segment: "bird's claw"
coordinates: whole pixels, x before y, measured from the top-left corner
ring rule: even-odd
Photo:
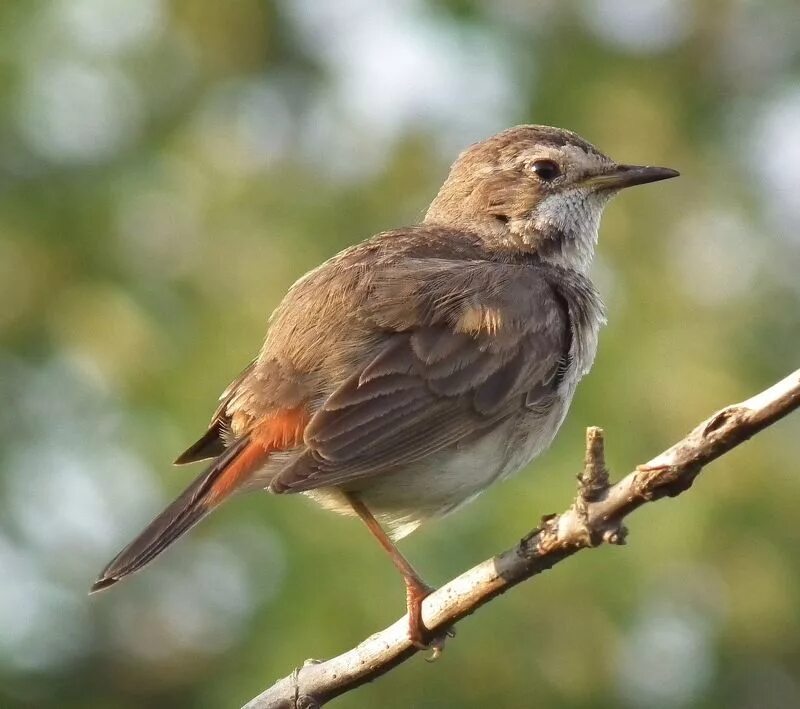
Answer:
[[[446,639],[456,637],[455,627],[449,627],[435,633],[431,632],[424,624],[422,619],[421,608],[423,600],[435,590],[425,585],[417,584],[407,584],[407,595],[409,619],[409,639],[413,646],[420,650],[431,650],[431,655],[425,659],[429,662],[433,662],[441,656],[444,650]]]
[[[429,642],[426,648],[431,650],[430,656],[425,658],[426,662],[432,663],[439,659],[443,653],[445,647],[445,643],[448,638],[454,638],[456,634],[455,628],[451,626],[436,634]]]

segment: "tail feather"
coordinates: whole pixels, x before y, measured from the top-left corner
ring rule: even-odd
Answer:
[[[145,566],[210,512],[236,489],[240,483],[252,474],[264,460],[268,450],[257,443],[251,443],[248,438],[242,438],[227,449],[172,503],[148,525],[146,529],[108,564],[91,588],[90,593],[101,591]]]
[[[218,419],[214,421],[204,435],[197,441],[180,455],[174,462],[175,465],[183,465],[211,458],[215,458],[223,454],[226,449],[224,441],[222,437],[223,425],[222,421]]]

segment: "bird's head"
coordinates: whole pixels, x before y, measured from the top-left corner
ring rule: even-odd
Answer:
[[[601,213],[608,200],[622,188],[678,176],[678,172],[669,168],[618,164],[576,134],[566,130],[546,126],[522,125],[504,131],[465,150],[454,163],[446,180],[426,214],[425,222],[472,231],[483,237],[510,247],[537,253],[544,259],[582,271],[588,270],[594,250]]]

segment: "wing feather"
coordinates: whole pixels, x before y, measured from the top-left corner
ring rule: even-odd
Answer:
[[[452,262],[436,259],[409,259],[372,275],[370,296],[359,315],[385,332],[382,347],[368,363],[339,386],[316,410],[304,434],[306,449],[270,483],[273,492],[293,492],[334,485],[345,485],[419,460],[493,426],[531,403],[544,406],[558,384],[557,372],[570,347],[570,321],[565,307],[547,280],[535,268],[489,262]]]

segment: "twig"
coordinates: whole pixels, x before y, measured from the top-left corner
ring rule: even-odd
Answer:
[[[580,550],[604,543],[624,543],[626,531],[621,521],[638,507],[666,496],[675,496],[687,490],[704,466],[788,414],[800,406],[800,369],[770,388],[745,401],[724,408],[699,425],[675,445],[636,469],[616,484],[610,485],[604,459],[604,443],[602,429],[588,428],[585,468],[579,478],[578,495],[572,506],[561,514],[544,519],[540,527],[524,537],[518,544],[470,569],[443,586],[425,600],[423,607],[423,621],[433,631],[447,628],[515,585],[546,570]],[[248,703],[244,709],[311,709],[384,674],[416,653],[407,636],[407,621],[404,617],[343,654],[322,662],[307,663],[273,685]]]

